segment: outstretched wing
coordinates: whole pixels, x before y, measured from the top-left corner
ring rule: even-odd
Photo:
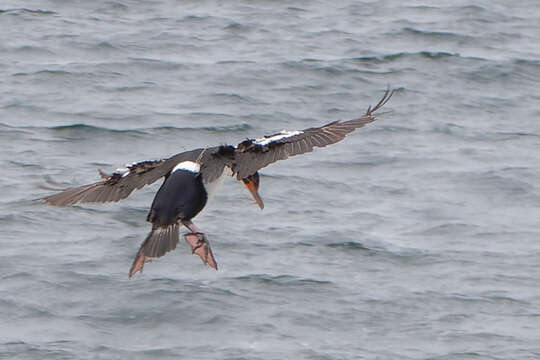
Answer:
[[[128,197],[132,192],[156,181],[160,178],[167,175],[177,164],[183,161],[194,161],[201,153],[203,149],[197,149],[190,151],[177,154],[167,159],[152,161],[146,161],[135,163],[123,169],[119,169],[112,174],[108,175],[100,171],[100,174],[103,180],[98,182],[73,188],[67,189],[58,193],[42,198],[47,203],[53,205],[71,205],[77,203],[92,203],[115,202]]]
[[[285,131],[261,138],[257,139],[248,139],[238,144],[235,151],[234,161],[231,167],[236,178],[240,180],[253,174],[258,170],[270,164],[279,160],[287,159],[288,157],[313,151],[313,147],[323,147],[340,141],[344,139],[345,135],[375,120],[375,112],[385,105],[396,90],[387,90],[382,98],[377,105],[373,107],[370,106],[365,114],[359,118],[347,121],[335,121],[320,127],[310,128],[299,131]]]

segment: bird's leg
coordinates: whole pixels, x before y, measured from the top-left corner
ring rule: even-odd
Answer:
[[[203,233],[202,230],[195,225],[189,220],[182,220],[183,225],[187,227],[190,231],[192,232],[184,235],[185,241],[191,246],[193,254],[197,254],[201,259],[204,263],[217,270],[217,264],[215,260],[208,240],[206,234]]]

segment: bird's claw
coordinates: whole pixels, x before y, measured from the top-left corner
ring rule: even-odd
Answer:
[[[200,248],[202,246],[207,243],[206,238],[204,233],[196,232],[198,233],[193,233],[187,234],[184,236],[193,235],[197,236],[197,241],[194,246],[191,241],[186,240],[192,247],[192,254],[194,254],[196,250]]]
[[[204,233],[196,232],[184,234],[185,241],[191,246],[192,250],[192,254],[195,254],[199,256],[204,264],[207,264],[211,267],[217,270],[217,264],[215,260],[209,243]]]

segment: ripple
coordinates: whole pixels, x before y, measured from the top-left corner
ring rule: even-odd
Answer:
[[[129,60],[140,66],[158,70],[177,70],[181,69],[187,65],[181,63],[160,59],[148,58],[130,57]]]
[[[311,279],[312,278],[301,278],[289,275],[280,275],[274,276],[266,274],[253,274],[231,278],[233,280],[244,282],[254,282],[262,284],[271,285],[283,286],[287,287],[310,286],[317,285],[315,286],[325,285],[329,285],[333,283],[331,281]]]
[[[30,56],[30,55],[35,56],[40,56],[55,55],[55,52],[48,48],[44,46],[30,45],[24,45],[22,46],[16,47],[14,50],[17,54],[21,56],[25,55]],[[24,75],[27,74],[23,72],[19,73]]]
[[[193,132],[229,133],[244,132],[251,129],[253,127],[246,123],[228,125],[185,127],[163,126],[146,128],[122,129],[109,128],[85,124],[83,123],[76,124],[63,125],[48,127],[23,127],[23,129],[40,129],[44,128],[59,134],[82,135],[107,135],[123,135],[121,134],[129,135],[162,134]]]
[[[472,36],[460,34],[453,32],[437,31],[433,31],[423,30],[411,27],[406,27],[402,29],[402,33],[405,33],[413,35],[416,37],[421,37],[430,39],[441,40],[460,40],[460,41],[473,39]]]
[[[46,127],[54,132],[63,133],[67,132],[80,134],[85,133],[91,133],[89,134],[98,133],[110,133],[114,134],[119,133],[131,133],[138,134],[143,133],[139,130],[128,130],[108,128],[96,126],[80,123],[77,124],[63,125],[48,127]]]
[[[458,53],[453,53],[442,51],[429,51],[425,51],[413,52],[401,52],[389,54],[385,54],[377,56],[365,56],[352,58],[352,60],[363,63],[390,63],[399,60],[408,59],[412,60],[425,59],[436,60],[450,58],[458,58],[467,59],[486,60],[481,58],[464,56]]]
[[[348,250],[364,250],[371,251],[371,249],[370,249],[361,243],[352,241],[347,241],[349,242],[340,242],[327,244],[326,246],[332,248],[342,248]]]
[[[57,14],[57,12],[50,10],[40,9],[18,8],[14,8],[10,9],[0,9],[0,14],[4,13],[12,15],[26,14],[47,15]]]

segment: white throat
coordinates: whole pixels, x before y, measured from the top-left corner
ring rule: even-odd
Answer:
[[[177,171],[178,170],[184,170],[189,171],[195,173],[199,173],[200,171],[200,164],[192,161],[183,161],[185,162],[181,162],[174,167],[172,171],[173,172]]]
[[[232,176],[232,171],[227,165],[224,169],[223,173],[218,178],[211,182],[205,184],[205,186],[207,193],[209,199],[212,198],[219,189],[221,186],[223,179],[228,176]]]

